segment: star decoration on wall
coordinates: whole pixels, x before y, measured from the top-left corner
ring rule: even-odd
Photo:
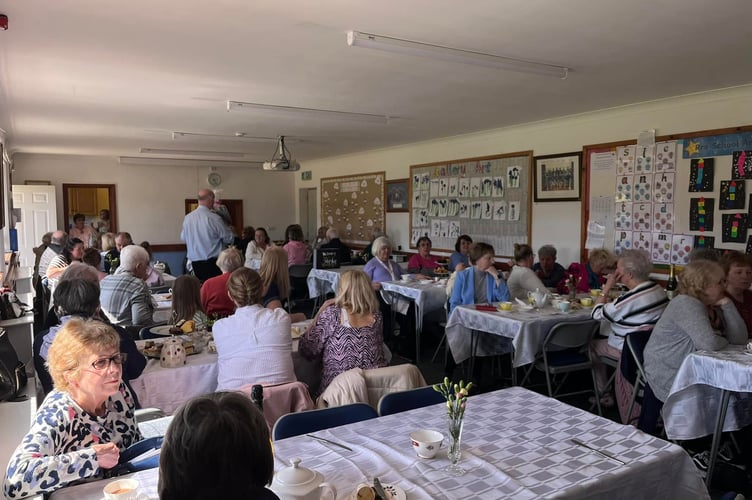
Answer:
[[[685,149],[685,150],[689,156],[700,153],[699,152],[699,144],[698,142],[690,141],[688,145]]]

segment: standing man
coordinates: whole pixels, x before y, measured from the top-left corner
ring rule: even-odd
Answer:
[[[202,282],[212,277],[221,275],[221,271],[216,264],[217,257],[226,244],[232,243],[234,238],[232,233],[220,216],[211,210],[214,203],[214,193],[207,189],[203,189],[198,192],[198,207],[193,211],[185,216],[181,233],[181,240],[185,242],[187,247],[187,257],[191,262],[194,273]]]

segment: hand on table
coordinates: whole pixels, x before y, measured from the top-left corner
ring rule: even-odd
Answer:
[[[117,465],[119,458],[119,449],[115,443],[106,443],[104,444],[96,444],[92,446],[96,454],[99,467],[103,469],[110,469],[116,465]]]

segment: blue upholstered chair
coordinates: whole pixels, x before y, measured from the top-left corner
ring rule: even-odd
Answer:
[[[347,405],[328,408],[288,414],[279,418],[274,425],[272,432],[273,440],[278,440],[299,435],[379,417],[377,413],[370,405],[363,403],[356,403]]]
[[[383,416],[423,407],[446,402],[445,398],[441,394],[434,390],[432,386],[428,386],[415,389],[386,394],[379,399],[378,406],[378,415]]]

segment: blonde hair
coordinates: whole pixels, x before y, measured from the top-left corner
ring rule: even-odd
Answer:
[[[103,251],[108,251],[116,248],[115,236],[112,232],[108,232],[101,235],[101,247]]]
[[[721,265],[717,262],[706,260],[698,260],[692,262],[686,266],[679,276],[679,292],[701,300],[705,295],[705,290],[725,278],[725,273]]]
[[[259,272],[264,288],[268,290],[269,286],[275,282],[279,291],[279,297],[282,301],[288,298],[290,286],[289,282],[288,257],[287,252],[282,247],[270,247],[264,253],[261,262]]]
[[[49,350],[47,364],[48,369],[53,381],[55,389],[64,392],[69,392],[71,379],[77,379],[86,357],[94,353],[116,349],[119,350],[120,342],[120,337],[111,326],[96,320],[70,319],[57,333]]]
[[[338,292],[335,301],[337,306],[344,309],[353,314],[374,314],[379,311],[380,307],[372,286],[371,281],[366,273],[360,270],[350,270],[341,274],[339,282]]]
[[[231,272],[240,267],[244,264],[243,257],[237,248],[232,247],[224,250],[220,253],[215,264],[224,272]]]
[[[589,254],[589,262],[591,263],[591,267],[595,266],[604,269],[614,268],[616,264],[617,259],[615,255],[610,250],[602,248],[592,250]]]
[[[259,304],[263,296],[263,292],[264,288],[259,274],[255,271],[244,267],[240,267],[231,273],[230,277],[227,283],[227,289],[232,300],[240,307]]]

